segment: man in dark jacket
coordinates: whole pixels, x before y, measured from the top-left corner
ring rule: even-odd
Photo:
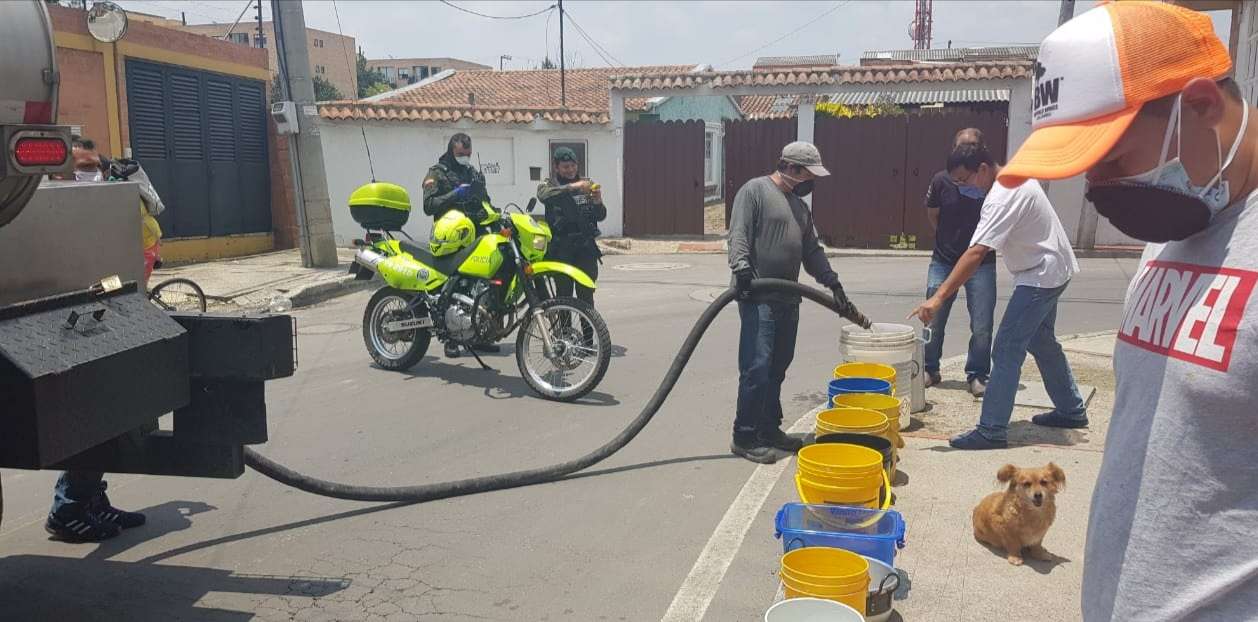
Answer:
[[[582,270],[592,279],[597,280],[601,253],[595,241],[600,232],[597,223],[606,219],[607,213],[598,185],[579,177],[579,162],[574,151],[567,147],[558,147],[553,154],[553,177],[539,187],[537,196],[545,206],[545,218],[551,228],[552,238],[546,259],[568,263]],[[559,277],[556,282],[556,295],[571,296],[575,285],[576,297],[593,305],[593,290],[576,283],[566,277]]]
[[[471,165],[472,141],[467,134],[457,133],[449,140],[446,151],[429,170],[422,183],[424,213],[438,220],[447,212],[453,209],[459,209],[478,226],[486,215],[481,202],[489,200],[484,176]]]
[[[871,325],[846,297],[838,276],[831,268],[816,234],[812,213],[802,198],[811,193],[815,178],[829,175],[814,144],[796,141],[784,147],[775,173],[749,180],[738,192],[732,206],[728,258],[735,286],[741,292],[738,303],[741,322],[739,350],[739,388],[731,452],[753,462],[769,464],[797,452],[803,443],[780,430],[783,417],[780,395],[786,372],[793,359],[798,328],[800,295],[776,292],[751,294],[748,287],[754,278],[770,278],[797,281],[801,266],[822,285],[830,290],[842,316],[867,328]]]

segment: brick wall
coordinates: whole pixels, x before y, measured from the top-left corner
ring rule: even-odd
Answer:
[[[299,230],[294,205],[293,180],[289,147],[289,137],[276,134],[274,123],[268,123],[270,163],[272,229],[274,234],[274,245],[277,250],[282,249],[297,248],[299,241]]]
[[[82,135],[94,140],[102,154],[110,154],[114,146],[110,142],[105,81],[104,56],[99,53],[57,47],[56,60],[62,79],[58,99],[58,124],[80,126]]]

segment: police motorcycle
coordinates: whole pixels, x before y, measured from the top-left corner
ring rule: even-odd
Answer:
[[[529,200],[527,212],[510,203],[500,212],[487,201],[483,203],[487,217],[476,224],[460,210],[450,210],[435,222],[427,247],[416,244],[401,230],[411,211],[410,195],[399,185],[376,182],[359,187],[349,198],[350,215],[366,230],[365,238],[353,241],[358,250],[350,271],[363,280],[378,274],[384,282],[367,303],[362,327],[365,345],[376,365],[389,370],[407,370],[421,361],[434,337],[440,342],[462,345],[496,342],[516,331],[515,357],[521,375],[532,390],[543,398],[564,402],[577,400],[592,391],[605,375],[610,359],[611,341],[606,323],[594,307],[573,297],[554,297],[549,278],[560,274],[592,289],[596,285],[585,272],[568,264],[544,259],[551,235],[548,225],[531,217],[537,199]],[[476,236],[477,224],[486,232]]]

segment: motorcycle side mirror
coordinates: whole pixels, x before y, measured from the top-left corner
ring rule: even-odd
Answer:
[[[530,199],[527,205],[527,212],[532,213],[538,200],[535,198],[530,198]]]

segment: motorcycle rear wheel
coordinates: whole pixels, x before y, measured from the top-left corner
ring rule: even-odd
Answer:
[[[604,320],[592,305],[578,299],[566,297],[546,299],[528,313],[518,329],[516,344],[517,365],[523,378],[533,391],[543,398],[563,402],[575,401],[591,392],[601,381],[609,366],[611,350],[609,331]],[[540,321],[535,314],[539,310],[549,320],[552,342],[558,344],[558,351],[546,356]],[[575,372],[573,381],[567,379],[568,372]]]
[[[420,318],[427,308],[420,306],[414,311],[406,311],[412,295],[391,287],[383,287],[374,293],[365,307],[362,326],[364,342],[368,352],[378,366],[387,370],[402,371],[411,368],[423,358],[431,342],[431,331],[426,328],[395,332],[385,331],[383,324],[390,321]]]

